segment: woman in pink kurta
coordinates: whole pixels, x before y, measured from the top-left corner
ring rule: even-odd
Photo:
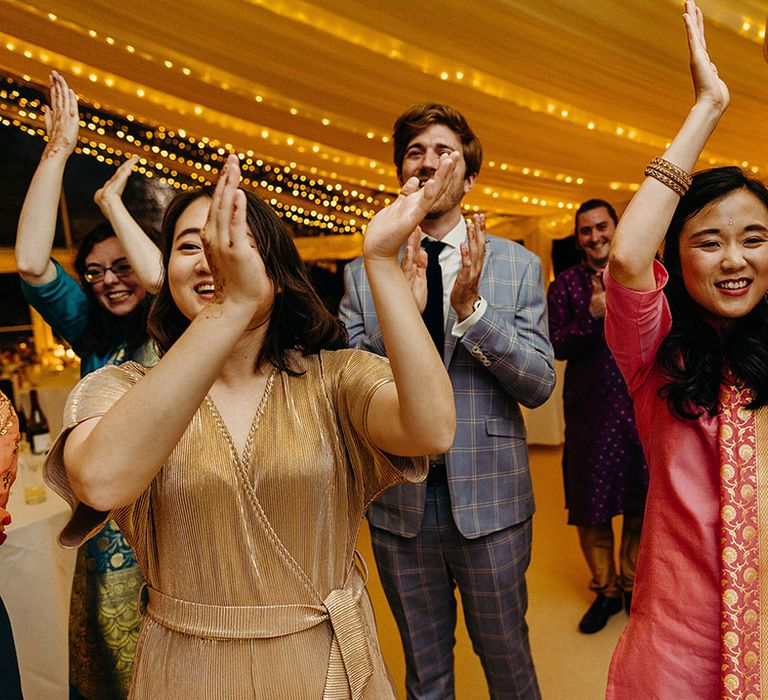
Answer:
[[[707,54],[700,9],[687,0],[685,16],[696,102],[662,159],[654,158],[646,170],[647,176],[623,216],[614,236],[606,280],[606,339],[623,374],[635,408],[638,430],[649,463],[650,481],[631,614],[610,665],[607,697],[613,700],[737,700],[757,700],[768,692],[768,623],[768,576],[761,571],[761,556],[767,546],[763,512],[768,493],[768,411],[768,188],[733,166],[689,174],[729,102],[729,92]],[[663,242],[662,264],[653,258]]]
[[[609,310],[605,334],[633,398],[637,423],[651,474],[632,605],[632,614],[616,650],[610,672],[608,698],[673,698],[681,700],[714,698],[719,676],[719,467],[716,419],[705,415],[694,421],[681,421],[673,417],[658,392],[667,380],[655,361],[659,346],[671,328],[671,315],[663,289],[669,277],[660,263],[655,264],[656,289],[640,293],[619,286],[608,273],[605,278]]]

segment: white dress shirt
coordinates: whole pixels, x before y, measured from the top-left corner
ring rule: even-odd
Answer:
[[[461,267],[461,258],[460,243],[467,243],[467,226],[465,221],[462,217],[455,227],[440,240],[447,245],[439,253],[439,262],[442,270],[443,290],[443,317],[447,321],[451,306],[450,299],[451,293]],[[483,315],[487,307],[487,301],[480,296],[480,303],[473,313],[463,321],[455,323],[450,332],[454,337],[462,337]],[[423,238],[434,240],[429,235],[424,235]]]

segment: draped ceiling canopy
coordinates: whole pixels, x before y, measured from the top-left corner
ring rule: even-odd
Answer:
[[[52,67],[62,73],[87,105],[170,132],[241,152],[359,195],[361,207],[338,215],[360,223],[397,188],[390,138],[393,121],[408,105],[434,100],[453,104],[464,113],[484,144],[484,166],[467,204],[488,212],[492,230],[525,239],[533,232],[558,237],[569,231],[573,208],[590,196],[625,203],[641,180],[645,163],[663,151],[692,101],[682,9],[678,0],[431,0],[337,0],[333,2],[298,0],[86,0],[0,0],[0,72],[42,87]],[[768,177],[768,66],[761,57],[768,0],[702,0],[710,52],[732,93],[732,104],[699,165],[739,163],[762,177]],[[307,209],[323,210],[322,197],[309,201],[284,190],[277,199],[302,201]],[[160,162],[184,170],[161,149],[147,154],[149,168]]]

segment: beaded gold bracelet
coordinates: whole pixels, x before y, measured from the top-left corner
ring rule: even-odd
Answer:
[[[671,162],[659,157],[655,157],[651,160],[651,164],[656,166],[669,173],[682,181],[685,185],[689,187],[692,179],[691,174],[686,171],[682,168]]]
[[[675,192],[678,196],[682,197],[686,193],[687,188],[677,180],[662,171],[651,166],[648,166],[645,171],[645,175],[654,178]]]
[[[668,185],[667,179],[673,181],[677,186],[675,189],[681,197],[687,191],[691,183],[691,178],[690,174],[670,162],[660,158],[653,158],[646,170],[646,174],[661,180]],[[665,176],[663,180],[656,176]]]
[[[676,165],[662,158],[654,157],[645,170],[645,175],[656,179],[671,189],[681,197],[686,193],[690,186],[692,178],[688,172]]]

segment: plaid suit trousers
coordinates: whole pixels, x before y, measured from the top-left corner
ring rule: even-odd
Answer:
[[[408,700],[447,700],[454,697],[453,649],[456,618],[455,585],[459,587],[467,626],[474,649],[481,659],[491,697],[495,700],[538,700],[540,695],[529,644],[525,615],[527,608],[526,570],[529,564],[532,529],[532,519],[480,538],[466,539],[457,529],[452,518],[448,488],[444,485],[428,485],[423,524],[417,537],[407,538],[371,526],[371,538],[380,578],[400,631],[406,658],[406,686]]]

